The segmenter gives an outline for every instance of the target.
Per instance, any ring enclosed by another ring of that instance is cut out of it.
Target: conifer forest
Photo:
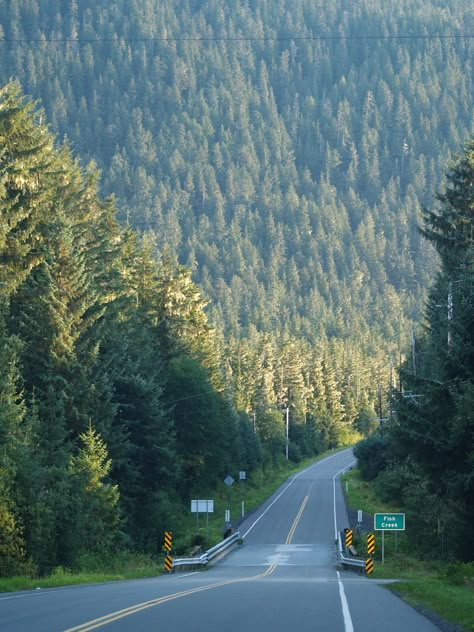
[[[474,11],[466,0],[330,0],[188,0],[112,0],[0,0],[0,576],[28,573],[46,574],[56,567],[78,568],[88,556],[105,558],[120,549],[160,554],[160,535],[196,494],[215,488],[228,473],[271,471],[287,456],[294,463],[355,441],[362,472],[392,498],[438,522],[438,531],[427,538],[424,523],[412,531],[415,547],[469,562],[474,556],[474,152]]]

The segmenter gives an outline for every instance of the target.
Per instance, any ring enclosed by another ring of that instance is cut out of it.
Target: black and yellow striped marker
[[[171,572],[173,567],[172,562],[173,562],[173,558],[169,555],[168,554],[165,558],[165,570],[169,572]]]
[[[171,551],[172,545],[172,532],[168,531],[166,531],[164,537],[164,547],[163,547],[167,552]]]
[[[352,545],[353,539],[353,534],[351,529],[347,529],[346,527],[345,532],[345,547],[347,548]]]
[[[374,534],[368,534],[367,537],[367,553],[368,555],[372,555],[374,553],[375,549],[375,538]]]
[[[367,560],[366,558],[365,564],[366,574],[371,574],[373,571],[374,566],[373,559],[369,558]]]

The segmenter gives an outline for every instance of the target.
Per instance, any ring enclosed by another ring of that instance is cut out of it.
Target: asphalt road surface
[[[330,456],[293,476],[238,528],[245,542],[205,572],[183,572],[151,579],[0,594],[0,632],[88,632],[94,630],[110,632],[433,632],[439,630],[432,623],[372,579],[351,572],[337,571],[335,542],[337,531],[349,526],[338,476],[355,461],[350,449]]]

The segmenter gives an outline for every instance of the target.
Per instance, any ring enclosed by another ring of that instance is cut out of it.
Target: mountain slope
[[[218,1],[162,4],[155,0],[106,3],[79,2],[38,4],[24,0],[2,2],[0,21],[6,42],[0,44],[3,80],[15,74],[27,93],[40,98],[56,131],[67,135],[84,160],[94,159],[103,171],[103,191],[117,195],[123,216],[139,228],[154,232],[159,245],[193,268],[194,277],[211,299],[210,317],[229,332],[245,335],[250,324],[267,331],[284,331],[313,340],[321,335],[367,337],[371,329],[389,338],[399,334],[405,320],[417,317],[421,297],[437,265],[435,255],[416,231],[420,204],[429,203],[451,152],[466,140],[473,122],[473,39],[458,37],[473,30],[474,18],[463,1],[406,1],[390,6],[371,0],[356,3],[340,0],[331,3],[252,0],[225,7]]]

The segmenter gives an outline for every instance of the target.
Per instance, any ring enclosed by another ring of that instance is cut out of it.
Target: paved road
[[[435,632],[439,629],[373,580],[351,573],[336,570],[335,538],[337,531],[348,525],[338,475],[354,461],[351,450],[333,455],[290,478],[264,505],[239,527],[245,542],[208,571],[195,573],[184,573],[152,579],[0,595],[0,632],[87,632],[100,629],[106,632],[255,632],[400,632]]]

